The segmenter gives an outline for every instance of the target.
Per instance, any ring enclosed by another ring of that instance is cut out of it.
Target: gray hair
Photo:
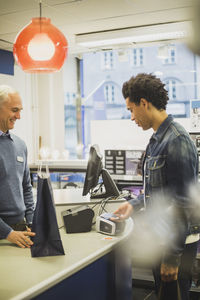
[[[7,85],[0,85],[0,104],[5,101],[6,101],[9,95],[10,94],[14,94],[18,92],[13,88]]]

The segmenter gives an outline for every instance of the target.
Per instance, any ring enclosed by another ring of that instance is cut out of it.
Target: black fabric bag
[[[37,200],[36,206],[34,214],[32,227],[32,231],[36,233],[36,236],[33,237],[32,240],[34,244],[31,248],[31,253],[32,257],[54,256],[59,255],[65,255],[58,227],[53,199],[53,195],[51,185],[50,178],[43,178],[38,175]]]

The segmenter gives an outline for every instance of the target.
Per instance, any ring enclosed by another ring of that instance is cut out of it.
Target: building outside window
[[[106,103],[110,103],[110,104],[115,102],[115,86],[111,84],[106,84],[104,87],[104,92]]]
[[[135,76],[139,73],[152,73],[159,77],[166,85],[169,95],[170,100],[167,106],[167,112],[172,114],[175,117],[185,117],[189,118],[190,114],[190,103],[191,99],[197,99],[200,89],[197,80],[200,74],[200,58],[191,53],[184,44],[178,43],[173,45],[169,51],[170,55],[164,63],[158,56],[158,45],[148,46],[141,48],[125,49],[131,54],[127,60],[118,60],[118,50],[108,51],[103,51],[91,52],[83,54],[81,69],[82,78],[81,81],[82,97],[86,97],[87,101],[82,106],[82,112],[83,144],[86,149],[90,143],[90,124],[91,120],[112,120],[130,118],[125,105],[121,90],[123,83],[128,80],[131,76]],[[76,122],[75,104],[71,103],[71,95],[66,94],[66,108],[65,112],[66,120],[65,126],[66,130],[66,145],[71,153],[76,153]],[[70,138],[73,134],[74,138]]]
[[[169,78],[162,81],[166,84],[165,88],[167,89],[168,93],[169,100],[167,106],[167,112],[168,114],[172,114],[174,117],[179,118],[189,117],[190,113],[190,99],[188,98],[190,94],[190,87],[189,89],[190,83],[188,82],[183,82],[177,78]],[[195,95],[195,90],[194,93]]]
[[[114,67],[114,58],[113,51],[105,51],[101,53],[102,55],[102,69],[105,70],[112,70]]]
[[[65,105],[75,105],[75,102],[76,94],[71,92],[72,93],[68,92],[66,94],[65,101]]]
[[[176,47],[174,46],[169,46],[168,51],[168,57],[165,59],[164,59],[163,63],[166,64],[175,64],[176,62]]]
[[[138,67],[143,66],[144,62],[144,57],[143,48],[135,48],[132,50],[131,61],[131,65],[134,67]]]
[[[170,79],[165,81],[166,87],[167,91],[168,89],[168,94],[169,100],[176,100],[177,98],[177,81],[174,79]]]

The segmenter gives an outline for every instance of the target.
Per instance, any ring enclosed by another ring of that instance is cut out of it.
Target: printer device
[[[94,212],[88,205],[84,205],[82,206],[74,207],[74,208],[66,210],[61,213],[66,231],[66,233],[72,233],[87,232],[91,231],[93,216],[94,218]]]

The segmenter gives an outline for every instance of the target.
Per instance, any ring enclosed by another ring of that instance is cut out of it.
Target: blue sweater
[[[0,239],[6,238],[12,229],[9,225],[15,224],[22,220],[25,216],[27,223],[32,222],[34,207],[31,182],[29,169],[27,163],[27,149],[25,143],[18,137],[12,134],[9,136],[0,136]]]

